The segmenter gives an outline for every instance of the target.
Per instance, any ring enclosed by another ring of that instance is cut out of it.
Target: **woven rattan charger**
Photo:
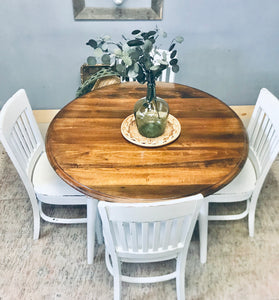
[[[181,131],[181,127],[179,122],[174,116],[170,115],[168,117],[167,123],[165,131],[161,136],[154,138],[147,138],[141,135],[138,130],[136,124],[134,114],[130,114],[122,123],[121,128],[121,132],[125,139],[134,144],[145,147],[158,147],[169,144],[175,140],[179,137]]]

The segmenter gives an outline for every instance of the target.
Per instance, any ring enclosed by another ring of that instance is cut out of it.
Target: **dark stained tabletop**
[[[121,133],[121,123],[129,115],[133,113],[133,107],[136,101],[146,95],[146,86],[131,82],[113,85],[96,90],[74,100],[60,110],[51,123],[48,130],[46,140],[46,149],[49,161],[59,176],[70,185],[82,192],[99,200],[104,200],[116,202],[135,202],[154,201],[179,198],[194,194],[201,193],[205,196],[213,193],[228,183],[239,173],[245,162],[248,152],[248,142],[246,132],[240,119],[226,104],[214,97],[202,91],[183,85],[171,83],[156,83],[156,94],[168,102],[170,109],[170,113],[178,119],[181,125],[181,133],[177,140],[167,145],[156,148],[144,148],[131,143],[124,138]]]

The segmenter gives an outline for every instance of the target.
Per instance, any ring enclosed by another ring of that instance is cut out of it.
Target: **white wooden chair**
[[[24,89],[20,89],[6,102],[1,111],[0,116],[0,139],[5,149],[23,182],[30,199],[33,211],[34,227],[33,239],[38,239],[40,231],[40,217],[46,221],[54,223],[72,224],[77,223],[87,223],[87,236],[88,258],[88,263],[92,263],[94,250],[92,240],[95,236],[90,221],[92,217],[91,215],[84,218],[58,218],[47,216],[42,209],[42,203],[57,205],[88,205],[88,201],[98,201],[94,199],[89,199],[83,194],[74,189],[63,181],[55,172],[48,161],[45,150],[44,142],[33,114],[26,93]]]
[[[271,167],[279,152],[279,100],[270,92],[264,88],[260,92],[250,121],[247,129],[249,140],[249,153],[248,158],[242,170],[233,181],[213,195],[206,197],[209,203],[222,203],[243,201],[247,201],[246,210],[239,214],[225,215],[208,215],[208,221],[225,220],[237,220],[248,216],[248,220],[249,236],[254,237],[254,226],[256,206],[259,195],[265,179]]]
[[[103,225],[103,231],[106,249],[106,264],[109,271],[114,279],[114,299],[121,299],[121,281],[133,283],[151,283],[168,280],[176,278],[177,297],[181,300],[185,300],[185,273],[186,259],[190,241],[203,199],[202,194],[197,195],[177,200],[171,200],[154,203],[121,203],[99,202],[98,207]],[[176,259],[176,271],[164,275],[149,277],[135,277],[122,275],[121,268],[121,262],[132,263],[145,263],[162,261]]]
[[[170,66],[169,66],[164,70],[163,70],[161,75],[158,79],[158,81],[173,83],[175,82],[175,74],[172,70]],[[161,54],[162,55],[164,51],[168,58],[169,61],[170,57],[170,52],[168,50],[160,49],[155,50]],[[155,53],[154,58],[156,60],[161,58],[161,56],[157,54],[157,56]]]

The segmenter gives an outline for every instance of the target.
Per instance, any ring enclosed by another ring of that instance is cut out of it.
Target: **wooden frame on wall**
[[[74,19],[77,20],[158,20],[162,19],[163,0],[151,0],[150,8],[143,7],[137,8],[126,8],[116,4],[117,1],[113,0],[111,2],[111,7],[107,8],[108,7],[89,7],[85,5],[85,0],[72,0],[73,4]]]

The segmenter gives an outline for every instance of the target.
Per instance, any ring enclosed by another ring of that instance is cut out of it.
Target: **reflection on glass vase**
[[[140,134],[145,137],[150,138],[154,138],[159,136],[163,134],[166,128],[169,111],[169,107],[167,102],[163,99],[159,97],[156,97],[155,83],[147,83],[147,96],[137,101],[134,107],[134,113],[137,127]]]

